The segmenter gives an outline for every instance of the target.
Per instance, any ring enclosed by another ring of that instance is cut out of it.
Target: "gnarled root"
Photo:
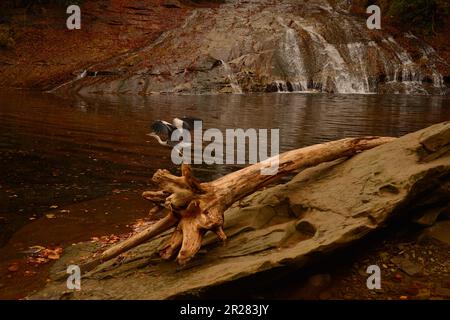
[[[223,209],[214,205],[218,202],[214,195],[208,192],[208,187],[206,184],[202,185],[192,174],[191,169],[188,164],[182,164],[182,177],[176,177],[172,175],[165,170],[158,170],[155,174],[153,180],[159,184],[164,194],[171,194],[166,197],[165,206],[170,210],[179,221],[172,236],[165,246],[160,250],[160,256],[165,259],[170,259],[177,256],[176,260],[181,264],[188,262],[200,249],[204,234],[209,230],[215,231],[219,238],[224,241],[226,237],[222,229],[223,221]]]

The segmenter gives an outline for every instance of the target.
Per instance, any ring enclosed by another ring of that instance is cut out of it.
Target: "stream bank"
[[[197,296],[212,288],[239,281],[255,275],[274,272],[280,276],[288,269],[301,271],[305,266],[323,259],[341,249],[358,242],[370,234],[396,221],[407,224],[412,221],[432,225],[439,219],[448,219],[450,175],[450,122],[445,122],[407,135],[397,140],[361,153],[346,161],[339,160],[304,170],[290,182],[257,192],[236,204],[225,213],[225,232],[229,238],[225,246],[218,244],[212,234],[205,238],[202,249],[195,259],[182,268],[171,261],[164,261],[155,252],[171,235],[167,232],[123,254],[121,258],[106,262],[87,274],[82,280],[83,288],[80,292],[67,290],[65,281],[53,280],[44,289],[29,297],[35,299],[165,299],[189,295]],[[373,256],[371,261],[364,257],[371,264],[382,263],[383,277],[401,280],[405,277],[401,272],[410,276],[425,275],[424,268],[437,272],[439,282],[448,283],[449,272],[445,253],[433,255],[433,250],[439,253],[439,246],[433,248],[419,245],[413,249],[404,242],[402,256],[395,257],[389,245],[385,242],[388,254]],[[82,243],[67,248],[64,255],[53,266],[50,273],[54,275],[100,249],[99,245]],[[446,235],[450,225],[447,221],[438,223],[422,240],[429,238],[438,239],[448,246]],[[423,249],[432,256],[434,265],[424,260]],[[275,287],[278,280],[266,276],[265,280]],[[438,296],[446,291],[440,287]],[[414,249],[423,251],[413,255]],[[359,273],[362,267],[356,264]]]

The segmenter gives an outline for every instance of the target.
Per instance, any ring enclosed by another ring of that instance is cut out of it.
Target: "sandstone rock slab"
[[[230,239],[224,246],[211,235],[205,238],[202,250],[187,266],[180,268],[173,262],[162,261],[155,253],[157,249],[170,234],[166,233],[130,251],[122,261],[108,261],[100,273],[95,270],[82,279],[82,290],[69,292],[64,281],[54,281],[29,298],[33,299],[163,299],[196,294],[207,288],[242,279],[261,272],[271,270],[280,270],[286,267],[299,269],[314,260],[361,239],[373,231],[386,225],[394,219],[412,220],[416,211],[450,202],[448,194],[440,194],[440,187],[450,182],[450,152],[443,150],[448,147],[450,141],[439,142],[440,149],[431,151],[421,143],[421,137],[432,131],[436,140],[450,128],[450,121],[401,137],[395,141],[361,153],[346,161],[337,161],[305,170],[288,183],[257,192],[230,208],[225,214],[225,231]],[[89,244],[80,244],[65,250],[65,255],[54,265],[52,273],[62,270],[88,252],[94,252],[96,248]]]

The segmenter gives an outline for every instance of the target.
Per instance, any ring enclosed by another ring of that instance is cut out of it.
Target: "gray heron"
[[[195,122],[199,122],[202,123],[202,120],[198,118],[186,117],[180,118],[174,118],[172,123],[162,120],[158,120],[154,122],[151,126],[152,132],[147,135],[152,137],[156,139],[160,145],[171,147],[176,147],[174,146],[183,147],[190,147],[191,143],[184,143],[179,140],[173,140],[172,135],[175,130],[179,130],[181,134],[185,130],[189,131],[193,131]]]

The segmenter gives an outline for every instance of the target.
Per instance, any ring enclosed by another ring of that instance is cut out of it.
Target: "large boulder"
[[[394,219],[402,219],[407,222],[417,219],[420,214],[432,208],[446,208],[450,203],[448,188],[450,184],[450,122],[445,122],[402,137],[392,142],[359,154],[348,160],[340,160],[305,170],[288,183],[257,192],[236,204],[225,213],[225,231],[230,239],[224,246],[211,235],[205,238],[202,251],[186,266],[180,269],[175,263],[161,260],[156,254],[157,249],[170,235],[166,233],[128,252],[122,261],[109,261],[83,278],[81,291],[67,290],[65,281],[54,281],[29,298],[36,299],[59,299],[63,298],[80,299],[164,299],[198,293],[204,289],[245,278],[264,271],[300,268],[321,257],[361,239],[373,231],[386,225]],[[62,259],[53,266],[52,275],[97,250],[96,245],[83,243],[66,249]]]

